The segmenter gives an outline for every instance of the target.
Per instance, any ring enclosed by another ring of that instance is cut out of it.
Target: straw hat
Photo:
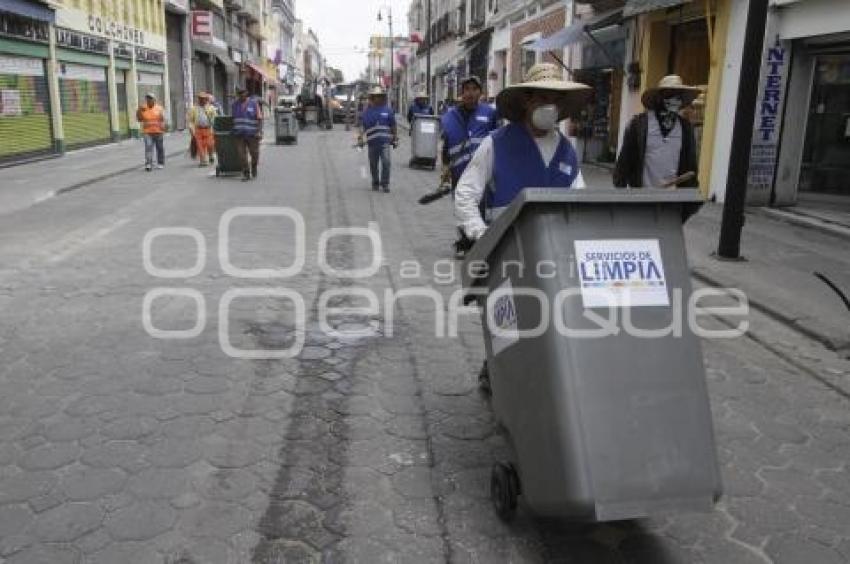
[[[510,85],[500,92],[496,99],[497,110],[501,116],[513,122],[523,121],[526,116],[526,93],[538,90],[559,93],[559,121],[575,114],[585,106],[592,92],[592,88],[586,85],[561,79],[561,70],[557,65],[550,63],[537,63],[527,72],[524,83]]]
[[[678,93],[682,98],[683,102],[683,106],[688,106],[701,94],[701,90],[695,87],[684,85],[681,77],[677,75],[668,75],[661,79],[655,88],[651,88],[646,90],[642,97],[642,104],[648,109],[655,109],[667,93]]]
[[[385,94],[384,89],[379,86],[375,86],[369,90],[368,95],[369,97],[378,96],[384,96]]]
[[[197,94],[197,98],[200,99],[210,99],[211,97],[209,93],[205,92],[202,91]]]

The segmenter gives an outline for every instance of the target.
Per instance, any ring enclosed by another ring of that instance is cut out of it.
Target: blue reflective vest
[[[244,103],[237,100],[232,104],[233,130],[233,134],[238,136],[247,137],[251,137],[256,136],[259,132],[261,111],[258,103],[254,98],[250,98]]]
[[[434,112],[433,107],[429,104],[420,104],[417,102],[415,102],[409,106],[407,117],[409,122],[412,122],[416,115],[426,115],[433,116]]]
[[[396,125],[395,117],[392,110],[388,105],[382,106],[370,106],[364,111],[361,121],[367,142],[371,146],[382,146],[391,143],[393,137],[392,130]]]
[[[498,115],[495,109],[488,104],[479,103],[469,117],[468,122],[464,117],[464,113],[457,107],[452,107],[441,119],[441,124],[449,158],[452,177],[455,182],[459,179],[472,157],[475,151],[486,136],[498,128]]]
[[[560,140],[554,156],[548,166],[543,161],[538,146],[524,125],[510,123],[492,134],[494,148],[493,181],[488,190],[486,203],[488,208],[499,208],[509,205],[525,187],[570,188],[578,177],[579,171],[578,158],[570,142],[558,131]]]

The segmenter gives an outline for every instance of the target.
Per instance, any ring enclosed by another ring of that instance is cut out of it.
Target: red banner
[[[212,11],[192,11],[191,16],[191,31],[192,37],[212,39],[213,35]]]

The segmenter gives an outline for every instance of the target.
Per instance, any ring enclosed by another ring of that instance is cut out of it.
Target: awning
[[[192,47],[194,50],[212,55],[220,59],[226,65],[232,65],[233,61],[230,59],[228,51],[226,47],[220,47],[208,41],[197,39],[192,40]]]
[[[454,54],[450,60],[457,62],[457,61],[464,60],[471,54],[482,41],[489,38],[490,34],[493,30],[492,26],[482,31],[463,42],[464,47]]]
[[[672,8],[689,2],[692,0],[627,0],[626,4],[623,10],[623,17],[631,17],[653,11]]]
[[[274,80],[274,79],[268,76],[264,69],[257,65],[251,62],[246,62],[245,65],[250,69],[256,73],[262,76],[265,80],[270,82]]]
[[[7,12],[31,19],[50,23],[54,23],[55,19],[55,12],[45,4],[40,2],[28,0],[4,0],[0,5],[0,11]]]
[[[491,26],[481,30],[468,38],[464,39],[462,43],[468,46],[474,43],[478,43],[478,41],[483,39],[489,36],[493,31],[495,27]]]
[[[596,16],[586,21],[580,21],[564,28],[553,34],[547,37],[541,38],[530,44],[527,48],[536,51],[550,51],[562,49],[567,46],[581,41],[584,37],[586,32],[588,33],[608,27],[621,24],[623,17],[623,9],[617,9]]]

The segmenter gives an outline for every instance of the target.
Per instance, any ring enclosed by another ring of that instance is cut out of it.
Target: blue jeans
[[[153,157],[154,149],[156,150],[157,162],[160,165],[164,165],[165,161],[163,134],[144,134],[145,158],[145,162],[146,166],[151,166],[153,163]]]
[[[368,150],[369,162],[372,181],[372,187],[380,186],[386,188],[389,186],[390,176],[391,154],[391,144],[385,144],[383,145],[369,145]],[[379,177],[378,160],[381,165]]]

